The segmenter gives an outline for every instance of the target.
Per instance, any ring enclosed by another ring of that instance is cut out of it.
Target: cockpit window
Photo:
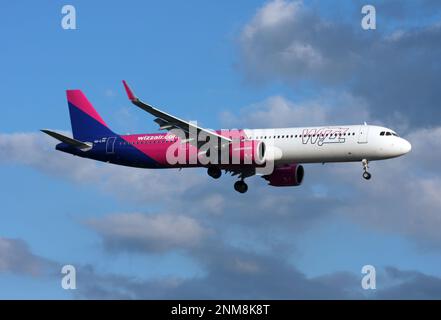
[[[396,133],[392,132],[392,135],[398,137],[398,135]]]
[[[380,136],[384,136],[385,134],[385,132],[383,130],[380,134]]]
[[[391,136],[392,135],[391,132],[386,132],[386,136]]]

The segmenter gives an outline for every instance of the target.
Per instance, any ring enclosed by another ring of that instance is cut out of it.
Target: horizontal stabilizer
[[[58,140],[62,142],[77,148],[83,151],[87,151],[91,149],[92,145],[89,143],[84,142],[68,137],[56,132],[49,130],[43,129],[41,131]]]

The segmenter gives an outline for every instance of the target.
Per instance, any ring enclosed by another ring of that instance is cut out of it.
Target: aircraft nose
[[[403,154],[409,153],[410,152],[412,147],[410,143],[410,142],[406,141],[408,140],[402,139],[401,146],[401,150]]]

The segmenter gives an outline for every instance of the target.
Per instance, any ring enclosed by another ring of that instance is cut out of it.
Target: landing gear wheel
[[[362,177],[363,175],[363,178],[367,180],[371,179],[371,174],[367,171],[369,167],[368,164],[369,163],[367,159],[363,159],[362,162],[363,168],[363,172],[364,170]]]
[[[217,167],[209,167],[207,171],[208,175],[215,179],[216,179],[220,178],[222,174],[221,170]]]
[[[244,181],[240,180],[238,181],[234,184],[234,188],[237,192],[242,193],[246,193],[248,189],[248,187],[246,183]]]

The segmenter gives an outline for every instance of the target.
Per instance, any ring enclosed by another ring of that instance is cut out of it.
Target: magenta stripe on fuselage
[[[176,141],[172,139],[168,133],[158,133],[154,134],[145,134],[123,135],[120,136],[123,140],[137,149],[156,162],[160,166],[167,167],[171,166],[167,160],[167,153],[168,147]],[[185,152],[186,156],[186,163],[197,165],[197,148],[189,143],[179,145],[180,152]],[[246,138],[244,130],[237,130],[229,132],[222,132],[218,129],[215,133],[222,134],[231,139],[242,139]]]
[[[145,134],[123,135],[120,136],[122,139],[140,151],[150,158],[154,160],[158,165],[166,167],[170,165],[169,164],[166,158],[167,154],[167,148],[176,140],[166,139],[166,137],[170,135],[166,133],[160,133],[156,134]]]

